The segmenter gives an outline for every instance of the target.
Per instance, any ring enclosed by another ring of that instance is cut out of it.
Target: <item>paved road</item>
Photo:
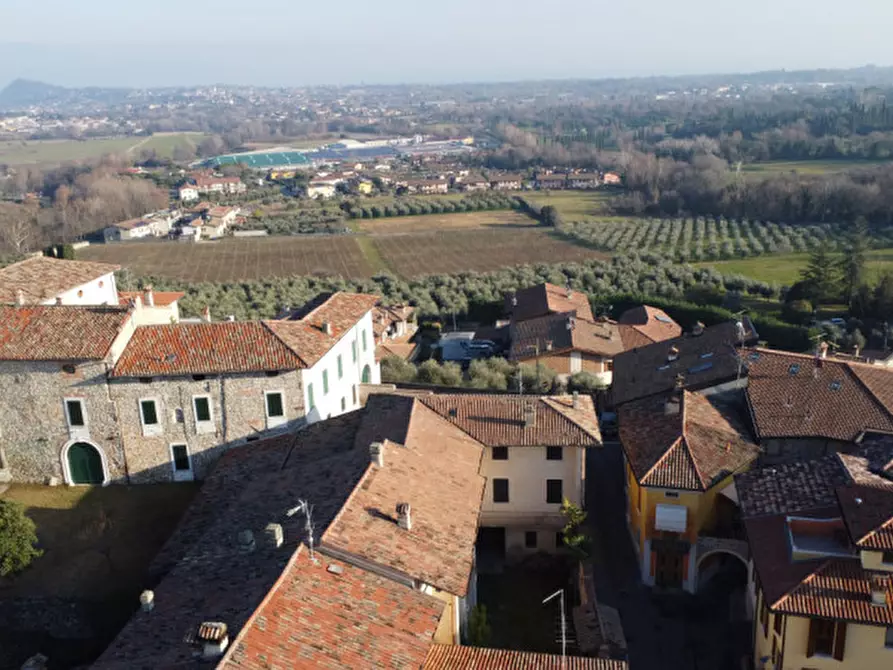
[[[630,670],[716,670],[740,667],[740,656],[749,644],[749,623],[733,622],[730,615],[733,605],[740,606],[742,600],[731,595],[740,585],[740,577],[728,579],[718,577],[714,588],[705,588],[705,593],[697,598],[686,595],[659,595],[641,584],[637,559],[626,523],[621,450],[619,444],[608,444],[601,450],[588,453],[587,478],[587,506],[595,544],[593,560],[599,601],[619,611],[628,645]]]

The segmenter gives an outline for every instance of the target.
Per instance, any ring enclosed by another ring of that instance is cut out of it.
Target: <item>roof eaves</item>
[[[818,563],[812,571],[804,578],[794,584],[778,598],[768,606],[770,610],[774,610],[782,606],[785,601],[794,595],[794,592],[803,585],[809,583],[817,577],[819,572],[825,568],[833,559],[829,558]]]
[[[649,477],[657,467],[663,463],[680,443],[682,440],[682,436],[676,438],[664,452],[662,456],[639,478],[640,483]]]

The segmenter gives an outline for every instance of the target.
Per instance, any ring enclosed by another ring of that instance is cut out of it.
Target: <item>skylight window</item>
[[[707,353],[703,353],[698,357],[701,359],[708,359],[713,357],[714,353],[712,352],[705,352]]]
[[[672,324],[673,322],[669,317],[662,315],[655,315],[655,319],[663,323]]]
[[[842,388],[842,384],[839,380],[835,380],[830,383],[829,387],[831,391],[838,391]]]
[[[790,376],[796,375],[800,370],[800,364],[796,363],[790,365],[790,366],[788,370]]]
[[[692,367],[688,369],[688,374],[694,374],[702,372],[709,370],[713,367],[713,362],[706,362],[708,363],[703,363]]]
[[[749,354],[748,358],[752,361],[758,361],[760,358],[760,353],[758,352],[753,352]]]

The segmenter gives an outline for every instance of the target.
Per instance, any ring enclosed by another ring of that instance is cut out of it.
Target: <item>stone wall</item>
[[[15,482],[45,482],[48,477],[56,477],[61,481],[67,481],[66,469],[63,465],[63,453],[70,444],[78,441],[87,442],[97,448],[103,455],[106,482],[125,481],[126,471],[115,405],[110,397],[106,377],[107,367],[104,362],[89,362],[76,365],[73,373],[65,372],[60,362],[13,362],[0,362],[0,457]],[[82,399],[86,417],[86,428],[76,433],[69,430],[65,409],[65,398]]]

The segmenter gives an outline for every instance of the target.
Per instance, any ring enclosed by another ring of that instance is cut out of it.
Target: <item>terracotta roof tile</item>
[[[76,287],[90,282],[102,276],[119,270],[121,266],[101,263],[58,259],[42,256],[23,260],[0,269],[0,303],[16,303],[18,290],[22,291],[27,303],[39,303],[53,298],[59,294]]]
[[[706,328],[700,336],[686,333],[679,337],[626,351],[614,357],[611,395],[614,404],[618,405],[655,394],[663,393],[672,389],[679,374],[684,375],[685,387],[690,390],[698,390],[735,380],[739,372],[739,362],[737,349],[740,339],[736,324],[728,322]],[[757,335],[746,318],[745,342],[754,341]],[[675,348],[676,359],[671,361],[671,352]],[[741,372],[746,375],[746,365]]]
[[[893,551],[893,482],[890,482],[891,486],[886,489],[866,486],[858,486],[838,487],[837,494],[842,514],[854,543],[861,548],[883,551]]]
[[[759,449],[746,435],[729,414],[729,410],[720,411],[702,396],[686,391],[680,395],[679,412],[668,414],[665,408],[671,396],[654,396],[620,406],[618,413],[620,440],[632,469],[639,482],[648,486],[704,491],[729,475],[747,466],[759,455]]]
[[[103,360],[109,353],[110,347],[130,317],[130,310],[122,307],[36,306],[21,307],[0,305],[0,360]]]
[[[893,417],[879,396],[874,395],[872,388],[886,397],[887,387],[893,384],[893,371],[830,359],[820,360],[812,356],[759,349],[748,355],[749,374],[747,394],[759,439],[787,437],[815,437],[853,442],[865,431],[893,432]]]
[[[225,668],[396,668],[420,667],[424,662],[445,606],[443,602],[401,584],[326,556],[318,556],[318,566],[311,562],[306,548],[301,548],[269,599],[261,607],[218,667]]]
[[[601,438],[592,398],[584,395],[578,396],[578,409],[574,409],[572,396],[542,397],[481,394],[440,394],[420,397],[420,401],[479,442],[487,446],[600,446]],[[534,426],[525,427],[525,408],[530,407],[534,409],[535,417]]]
[[[153,297],[155,306],[160,307],[168,306],[186,295],[184,292],[173,292],[153,291]],[[135,291],[133,292],[119,291],[119,304],[123,306],[129,305],[130,300],[140,297],[144,306],[148,306],[146,291]]]
[[[594,317],[587,296],[584,292],[571,290],[548,283],[544,283],[515,291],[506,297],[506,311],[512,315],[512,320],[518,322],[555,313],[575,312],[578,318],[593,321]]]
[[[649,338],[633,326],[619,323],[617,327],[623,344],[624,351],[628,351],[635,348],[647,346],[655,342]]]
[[[648,305],[642,305],[627,310],[618,318],[618,323],[630,326],[651,342],[658,342],[682,336],[682,328],[662,310]]]
[[[305,323],[319,329],[326,323],[331,325],[334,337],[339,337],[353,326],[381,300],[380,296],[368,294],[360,294],[337,292],[330,296],[327,300],[304,316],[301,320]]]
[[[375,357],[377,361],[381,361],[389,357],[396,357],[405,360],[410,360],[418,348],[418,345],[411,343],[389,342],[391,341],[377,345],[375,353]]]
[[[113,370],[113,377],[166,376],[192,374],[210,374],[298,369],[307,367],[306,363],[288,346],[261,322],[218,322],[212,323],[141,326],[137,328]]]
[[[749,517],[769,515],[798,513],[806,510],[833,507],[836,503],[835,488],[846,484],[850,481],[846,471],[837,455],[830,455],[809,461],[787,463],[736,475],[736,487],[743,516]]]
[[[609,321],[600,321],[594,322],[575,317],[573,312],[556,313],[512,323],[510,327],[511,348],[508,357],[513,360],[527,360],[536,358],[538,346],[540,356],[545,355],[549,352],[555,353],[573,350],[611,358],[624,351],[624,344],[617,325]]]
[[[435,644],[431,647],[423,670],[626,670],[628,666],[624,661],[575,656],[568,656],[563,659],[558,655],[502,649]]]

